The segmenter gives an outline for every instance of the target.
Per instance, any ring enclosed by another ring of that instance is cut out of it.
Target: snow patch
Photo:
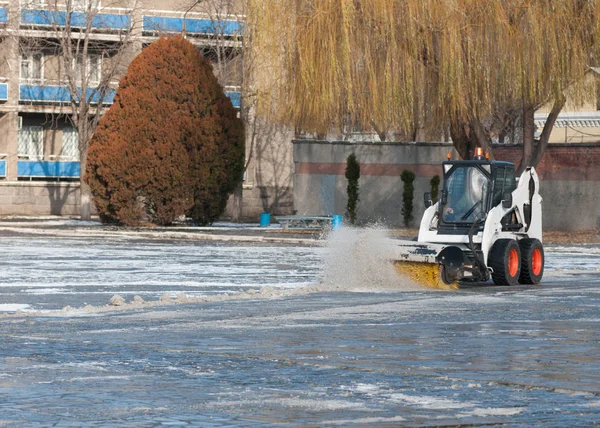
[[[548,252],[564,254],[576,254],[580,255],[583,254],[596,255],[600,255],[600,247],[594,246],[583,245],[581,246],[546,246],[545,250]]]
[[[341,420],[330,420],[321,422],[318,424],[322,426],[337,425],[349,425],[354,426],[357,424],[376,424],[380,423],[387,424],[406,421],[406,419],[400,416],[395,416],[393,417],[372,417]]]
[[[69,380],[73,382],[80,381],[90,381],[117,380],[129,380],[132,378],[129,376],[120,376],[115,375],[111,376],[94,376],[80,377],[76,377],[69,379]]]
[[[355,386],[354,391],[357,393],[372,393],[380,390],[379,386],[372,384],[364,384],[360,383]]]
[[[456,416],[460,418],[465,417],[471,417],[476,416],[476,417],[499,416],[510,416],[518,414],[522,412],[524,408],[477,408],[473,410],[468,412],[462,412],[456,415]]]
[[[0,304],[0,312],[8,312],[25,311],[29,309],[31,305],[25,304]]]
[[[317,399],[297,397],[285,398],[266,398],[259,400],[225,401],[219,401],[212,404],[213,407],[231,407],[238,408],[241,406],[248,408],[254,408],[269,407],[273,405],[289,408],[294,408],[307,409],[313,411],[340,411],[344,410],[351,411],[372,411],[364,403],[358,402],[353,402],[339,399],[335,400],[329,399]]]
[[[399,393],[390,394],[390,400],[398,402],[402,402],[417,405],[424,408],[431,409],[458,409],[477,406],[471,402],[461,402],[449,399],[430,396],[415,396]]]
[[[62,294],[70,292],[67,289],[63,288],[35,288],[31,289],[27,289],[23,290],[24,293],[38,295],[58,294]]]

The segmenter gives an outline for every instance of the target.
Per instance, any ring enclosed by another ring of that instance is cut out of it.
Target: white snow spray
[[[323,278],[320,288],[324,290],[375,291],[422,291],[422,288],[406,277],[400,275],[395,269],[392,263],[391,250],[389,243],[389,231],[376,225],[361,229],[345,226],[329,234],[327,242],[327,255],[325,256]]]

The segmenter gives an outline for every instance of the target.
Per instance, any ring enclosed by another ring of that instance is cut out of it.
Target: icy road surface
[[[356,274],[357,260],[329,259],[336,248],[275,246],[221,245],[183,242],[21,237],[12,236],[2,239],[3,269],[0,278],[0,395],[0,426],[138,426],[175,425],[212,426],[304,425],[347,426],[417,426],[507,424],[514,426],[588,426],[600,421],[600,248],[593,246],[549,247],[545,283],[538,287],[466,287],[458,291],[444,292],[403,288],[393,291],[382,288],[378,274],[368,270],[358,287],[349,287],[344,271]],[[316,292],[283,295],[276,298],[260,295],[241,299],[95,313],[59,311],[63,306],[105,305],[113,294],[155,300],[165,293],[204,296],[268,286],[276,290],[301,290],[328,276],[324,269],[339,273],[339,284]]]

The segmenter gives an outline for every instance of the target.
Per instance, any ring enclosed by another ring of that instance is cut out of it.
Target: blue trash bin
[[[270,225],[270,213],[261,213],[260,218],[260,227],[266,227]]]
[[[332,218],[332,229],[335,230],[339,230],[342,226],[343,220],[343,216],[341,215],[333,215]]]

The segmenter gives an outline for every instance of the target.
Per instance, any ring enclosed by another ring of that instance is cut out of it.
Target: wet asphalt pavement
[[[164,292],[209,295],[266,286],[297,291],[318,281],[327,249],[319,247],[229,245],[171,242],[132,242],[17,237],[2,245],[7,267],[0,281],[0,306],[6,315],[0,317],[0,426],[247,426],[270,425],[297,426],[433,426],[456,425],[589,426],[600,422],[600,249],[596,246],[550,247],[544,285],[529,287],[466,286],[457,291],[443,292],[426,290],[383,292],[340,290],[241,299],[84,314],[56,311],[64,306],[103,305],[117,292],[129,299],[136,294],[155,300]],[[17,316],[11,308],[26,311]]]

